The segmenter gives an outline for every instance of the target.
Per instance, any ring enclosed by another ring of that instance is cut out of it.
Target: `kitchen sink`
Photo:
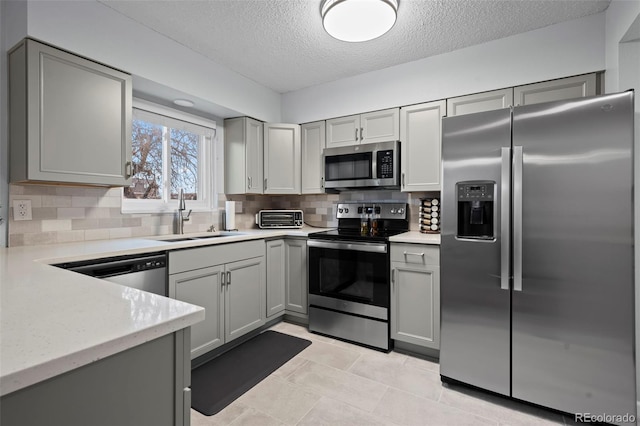
[[[149,238],[157,241],[170,242],[196,241],[205,239],[229,237],[241,235],[245,235],[245,233],[233,232],[223,232],[217,231],[215,232],[209,233],[206,235],[197,235],[189,236],[185,235],[167,236],[155,237]]]

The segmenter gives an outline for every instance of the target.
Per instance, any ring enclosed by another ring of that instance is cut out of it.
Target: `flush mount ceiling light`
[[[339,40],[350,42],[359,42],[371,40],[381,36],[391,29],[395,23],[397,15],[398,0],[323,0],[321,7],[321,13],[325,30],[333,37]]]
[[[194,102],[191,101],[186,99],[177,99],[173,101],[174,104],[185,107],[192,107],[194,106]]]

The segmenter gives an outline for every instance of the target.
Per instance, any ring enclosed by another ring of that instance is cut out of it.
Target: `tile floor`
[[[365,426],[384,425],[509,425],[574,424],[572,419],[562,415],[457,386],[443,385],[440,380],[438,363],[394,352],[386,354],[308,332],[306,328],[281,321],[270,329],[307,339],[314,342],[290,361],[216,415],[207,417],[192,409],[191,426],[245,425],[256,426],[283,425],[361,425]]]

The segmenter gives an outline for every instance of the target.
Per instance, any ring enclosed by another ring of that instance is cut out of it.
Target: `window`
[[[143,101],[135,100],[132,121],[132,159],[134,172],[130,186],[124,188],[122,205],[125,212],[159,212],[176,210],[180,189],[184,191],[185,199],[189,201],[186,208],[196,210],[210,210],[212,195],[212,155],[216,131],[215,122]]]

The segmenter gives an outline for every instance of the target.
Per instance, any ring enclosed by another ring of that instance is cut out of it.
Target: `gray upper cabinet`
[[[582,75],[515,87],[514,91],[515,105],[526,105],[591,96],[597,95],[597,77],[595,73]]]
[[[324,169],[322,153],[325,146],[325,120],[301,125],[301,154],[302,158],[301,185],[301,194],[317,194],[324,193]]]
[[[131,180],[131,155],[132,79],[130,75],[109,67],[30,39],[25,39],[9,52],[9,81],[11,182],[53,182],[113,186],[129,185]]]
[[[301,159],[300,128],[299,124],[268,123],[264,123],[264,194],[300,194],[301,180]]]
[[[447,99],[447,109],[446,114],[448,117],[506,108],[513,105],[513,88],[502,89],[463,96]]]
[[[505,108],[512,106],[525,105],[590,96],[598,95],[597,74],[595,73],[581,75],[508,88],[463,96],[447,99],[447,116],[461,115]]]
[[[445,113],[446,105],[445,101],[438,101],[428,103],[403,107],[400,112],[400,139],[402,143],[401,150],[401,191],[439,191],[441,187],[441,122]]]
[[[399,107],[385,110],[371,112],[363,114],[336,118],[332,119],[326,121],[326,148],[356,145],[362,143],[374,143],[399,140],[400,136],[399,127]]]
[[[263,151],[263,123],[248,117],[229,118],[224,121],[225,189],[225,194],[262,194],[264,190]]]

